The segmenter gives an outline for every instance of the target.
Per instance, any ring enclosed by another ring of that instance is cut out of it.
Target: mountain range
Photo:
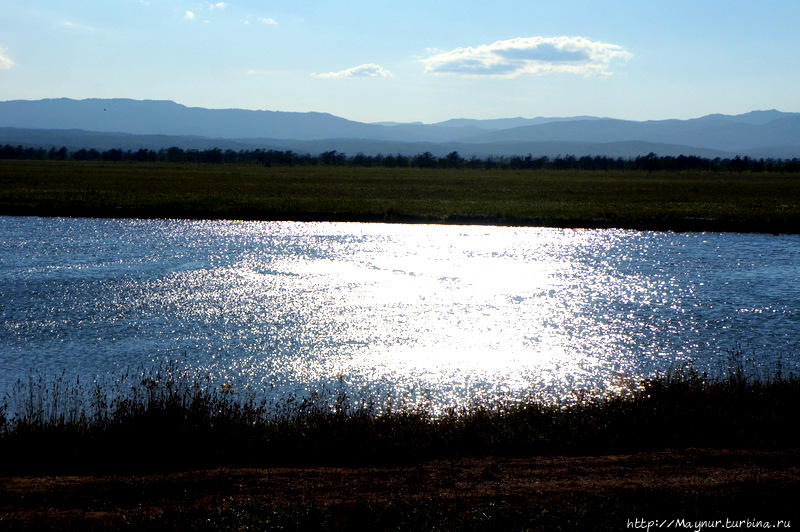
[[[734,115],[713,114],[687,120],[633,121],[591,116],[488,119],[484,120],[459,118],[431,124],[386,122],[372,123],[357,122],[330,114],[189,107],[170,101],[118,99],[93,99],[77,100],[61,99],[0,101],[0,144],[106,149],[162,148],[172,146],[202,149],[213,147],[225,149],[289,149],[300,152],[317,153],[334,149],[346,153],[396,153],[413,154],[428,151],[438,155],[455,150],[465,156],[543,155],[602,155],[628,157],[654,152],[660,155],[696,155],[708,157],[742,155],[779,158],[800,157],[800,114],[770,110]]]

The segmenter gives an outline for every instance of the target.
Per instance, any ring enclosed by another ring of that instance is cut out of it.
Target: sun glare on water
[[[5,387],[31,369],[46,372],[111,373],[169,358],[215,379],[276,394],[305,392],[332,384],[441,407],[533,394],[558,401],[581,389],[596,392],[622,389],[659,370],[690,362],[701,368],[712,367],[721,353],[743,344],[768,356],[785,358],[797,350],[797,292],[793,290],[800,250],[794,236],[651,233],[637,231],[338,223],[289,223],[50,219],[8,219],[6,226],[8,254],[0,280],[15,304],[3,308],[3,340],[6,350]]]

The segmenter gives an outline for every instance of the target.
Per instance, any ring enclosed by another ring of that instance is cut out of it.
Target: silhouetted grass
[[[794,173],[768,173],[685,171],[500,170],[308,166],[208,165],[210,164],[0,160],[0,214],[23,215],[321,221],[367,221],[449,223],[672,230],[748,231],[798,233],[800,226],[800,177]]]
[[[717,379],[684,368],[644,382],[628,393],[605,397],[583,397],[566,404],[546,404],[533,400],[472,405],[435,416],[423,408],[376,408],[376,402],[348,395],[343,389],[321,391],[302,398],[289,397],[275,404],[255,400],[255,393],[214,386],[169,367],[156,369],[142,377],[125,376],[109,384],[68,383],[63,379],[32,378],[20,383],[6,398],[5,414],[0,416],[0,470],[155,470],[193,467],[331,463],[393,463],[444,457],[499,455],[595,454],[689,447],[744,447],[777,448],[797,445],[800,428],[800,379],[777,372],[768,378],[748,376],[739,365]]]

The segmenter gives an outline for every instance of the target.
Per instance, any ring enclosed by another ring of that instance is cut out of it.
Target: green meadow
[[[268,166],[253,164],[203,164],[79,161],[30,161],[0,160],[0,213],[11,215],[322,221],[368,221],[430,223],[454,223],[597,228],[612,227],[637,229],[797,233],[800,227],[800,173],[686,171],[682,172],[624,170],[602,171],[576,170],[550,170],[395,168],[322,165]]]

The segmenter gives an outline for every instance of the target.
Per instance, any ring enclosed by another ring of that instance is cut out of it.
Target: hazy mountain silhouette
[[[257,111],[238,109],[210,109],[186,106],[169,101],[118,99],[97,99],[75,100],[62,98],[31,101],[23,100],[0,102],[0,127],[51,129],[78,129],[92,131],[140,134],[188,135],[218,138],[288,138],[302,140],[333,138],[359,138],[397,140],[445,141],[481,132],[480,129],[469,127],[435,127],[411,124],[389,126],[352,121],[326,113],[306,112]]]
[[[712,119],[744,123],[758,125],[763,125],[788,115],[800,115],[800,113],[784,113],[774,109],[766,110],[753,111],[738,115],[734,115],[712,114],[701,117],[694,120],[712,120]]]
[[[0,142],[77,147],[95,147],[156,148],[171,145],[200,148],[215,146],[226,149],[269,147],[313,151],[315,145],[350,153],[407,153],[411,150],[438,152],[457,150],[463,154],[490,155],[525,154],[636,155],[652,151],[664,155],[679,153],[710,156],[735,154],[780,157],[800,156],[800,113],[785,113],[775,110],[755,111],[739,115],[712,114],[688,120],[633,121],[594,117],[560,117],[512,118],[481,120],[459,118],[433,124],[409,123],[361,123],[329,114],[188,107],[171,101],[116,99],[60,99],[0,101],[0,127],[17,129],[3,131]]]
[[[117,148],[125,150],[150,149],[156,150],[175,146],[185,149],[207,149],[214,148],[238,150],[260,149],[291,150],[300,153],[318,154],[327,151],[335,150],[352,155],[362,153],[370,155],[383,154],[393,154],[414,155],[428,151],[437,156],[442,156],[457,150],[462,156],[469,157],[505,156],[530,154],[534,156],[599,155],[628,158],[653,152],[663,155],[691,154],[706,157],[733,157],[733,153],[716,150],[701,149],[687,146],[637,142],[602,143],[548,142],[488,143],[484,144],[449,142],[442,143],[355,139],[330,139],[310,140],[254,138],[248,139],[225,139],[191,136],[145,135],[97,132],[78,130],[52,130],[9,128],[0,128],[0,145],[5,144],[51,148],[64,146],[72,150],[84,148],[102,150]],[[784,157],[780,155],[770,155],[774,157]]]
[[[554,122],[481,133],[461,140],[476,143],[499,142],[537,142],[557,140],[575,142],[618,142],[635,140],[648,142],[686,145],[705,148],[738,152],[773,146],[800,146],[800,113],[782,113],[771,121],[763,122],[767,116],[756,113],[746,113],[742,122],[735,116],[714,115],[688,120],[668,120],[640,122],[610,119],[583,120]]]
[[[63,146],[69,149],[90,149],[105,150],[117,148],[127,150],[136,150],[141,148],[157,150],[162,148],[179,147],[186,149],[210,149],[214,148],[238,150],[243,149],[253,149],[254,144],[235,140],[195,136],[155,135],[145,135],[109,132],[88,131],[76,129],[41,129],[7,128],[0,127],[0,144],[19,145],[35,147],[58,148]]]
[[[337,136],[369,136],[380,127],[352,121],[324,113],[302,113],[232,109],[211,109],[187,107],[170,101],[142,101],[126,99],[97,99],[75,100],[63,98],[32,101],[10,101],[0,103],[0,126],[52,129],[79,129],[104,132],[117,132],[141,134],[192,135],[223,138],[275,136],[304,139]]]
[[[584,120],[598,120],[598,117],[584,116],[577,116],[575,117],[546,117],[524,118],[520,117],[493,119],[469,119],[459,118],[431,124],[432,126],[445,127],[472,127],[480,129],[493,130],[499,130],[517,127],[535,125],[552,122]]]

